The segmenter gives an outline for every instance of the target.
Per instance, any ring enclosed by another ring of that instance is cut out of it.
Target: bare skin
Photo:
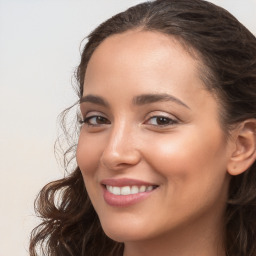
[[[92,56],[86,72],[84,88],[84,100],[81,104],[81,111],[85,122],[82,127],[77,150],[77,161],[82,173],[87,190],[105,232],[111,239],[125,243],[124,256],[158,255],[165,256],[224,256],[223,241],[223,218],[229,182],[228,168],[234,147],[233,142],[225,139],[220,123],[217,103],[213,95],[206,90],[199,74],[198,63],[175,39],[156,32],[136,31],[129,31],[108,38],[98,47]],[[154,189],[142,200],[128,205],[116,206],[105,200],[104,193],[109,194],[104,183],[105,179],[118,180],[126,178],[141,181],[154,185]]]

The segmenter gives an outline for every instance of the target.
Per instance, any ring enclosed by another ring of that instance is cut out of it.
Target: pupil
[[[97,123],[101,124],[105,122],[105,118],[101,117],[97,117]]]
[[[168,124],[169,123],[167,118],[163,117],[159,117],[158,119],[157,117],[157,122],[159,125],[164,124]]]

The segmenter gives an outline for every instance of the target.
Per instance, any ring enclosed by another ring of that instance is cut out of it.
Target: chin
[[[128,222],[124,223],[109,223],[109,222],[106,224],[102,223],[102,227],[106,235],[113,240],[117,242],[136,241],[142,240],[146,238],[147,234],[145,233],[146,229],[140,226],[141,225],[132,224]]]

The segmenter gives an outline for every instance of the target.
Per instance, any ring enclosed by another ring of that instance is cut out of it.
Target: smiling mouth
[[[157,188],[158,186],[154,185],[156,186],[151,185],[147,186],[143,185],[139,186],[134,185],[132,186],[126,186],[120,187],[116,186],[104,185],[107,191],[114,195],[119,195],[121,196],[128,195],[141,194],[139,193],[149,192]]]
[[[100,182],[103,188],[103,198],[107,204],[113,207],[128,207],[136,204],[142,201],[151,196],[154,192],[160,186],[154,184],[139,180],[126,178],[120,179],[105,179]]]

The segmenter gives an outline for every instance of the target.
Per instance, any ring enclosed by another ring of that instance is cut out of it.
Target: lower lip
[[[151,195],[155,190],[156,189],[149,191],[135,194],[125,195],[115,195],[111,193],[104,187],[103,192],[103,196],[106,203],[111,206],[120,207],[125,207],[133,205],[145,199]]]

